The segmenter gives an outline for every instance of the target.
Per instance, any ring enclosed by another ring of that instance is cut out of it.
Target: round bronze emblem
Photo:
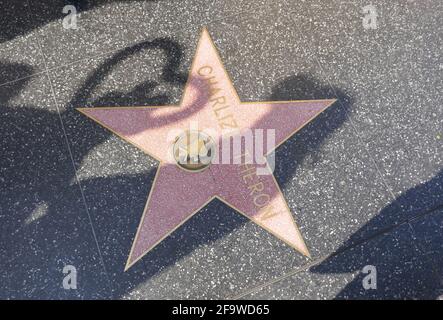
[[[173,147],[173,156],[178,166],[189,171],[201,171],[209,166],[214,155],[215,149],[215,144],[211,137],[202,131],[195,131],[187,130],[175,139]]]

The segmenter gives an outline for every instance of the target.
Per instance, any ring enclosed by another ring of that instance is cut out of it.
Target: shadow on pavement
[[[114,2],[157,2],[162,0],[128,0],[124,1],[114,0],[52,0],[41,2],[33,2],[33,0],[26,1],[6,0],[0,1],[0,9],[2,13],[2,18],[0,21],[0,43],[12,40],[17,37],[25,35],[36,29],[46,25],[54,21],[63,19],[67,14],[63,13],[63,7],[67,5],[73,5],[77,9],[77,13],[81,13]],[[32,6],[31,11],[34,15],[36,10],[38,10],[38,16],[29,17],[30,11],[28,7],[28,3]]]
[[[417,299],[435,299],[443,293],[443,274],[439,270],[443,266],[441,242],[443,238],[441,234],[433,235],[439,227],[424,223],[417,233],[411,233],[406,214],[403,222],[396,225],[389,224],[383,221],[389,221],[391,216],[401,210],[405,211],[419,203],[427,202],[426,209],[415,212],[409,212],[409,218],[414,217],[410,224],[419,224],[421,218],[443,213],[443,204],[440,199],[443,194],[443,169],[430,180],[410,189],[402,194],[386,207],[376,216],[355,233],[335,252],[321,264],[310,269],[311,273],[328,274],[347,274],[356,272],[360,273],[335,297],[339,299],[360,299],[385,298],[396,299],[400,298]],[[370,264],[378,268],[377,290],[363,290],[362,283],[365,274],[361,272],[365,266]],[[428,249],[437,246],[433,249]]]
[[[153,170],[145,174],[130,174],[82,180],[81,183],[96,232],[97,240],[102,252],[107,275],[103,272],[86,215],[81,211],[85,210],[79,191],[71,161],[67,155],[66,143],[60,134],[61,126],[59,117],[55,110],[49,111],[43,106],[35,105],[11,106],[10,102],[20,95],[32,77],[1,87],[1,149],[4,155],[0,160],[1,179],[6,188],[2,189],[1,218],[7,232],[2,232],[2,242],[7,245],[2,249],[5,258],[0,266],[5,278],[1,292],[3,297],[30,298],[72,298],[120,297],[168,266],[172,265],[201,245],[220,239],[248,221],[238,214],[220,226],[218,222],[232,210],[219,201],[212,202],[207,209],[215,219],[205,219],[202,214],[197,214],[126,273],[123,270],[154,174]],[[61,115],[62,119],[68,119],[68,128],[72,123],[89,121],[73,109],[90,97],[97,85],[112,72],[112,68],[140,50],[160,50],[167,53],[161,80],[170,84],[183,86],[187,76],[178,71],[182,53],[179,45],[170,39],[158,39],[121,50],[109,59],[92,74],[67,105],[67,109]],[[317,99],[334,97],[327,86],[305,75],[287,78],[274,89],[271,99],[278,100]],[[168,93],[152,94],[158,83],[147,81],[142,83],[129,93],[114,91],[88,104],[95,106],[136,105],[161,105],[169,102]],[[344,122],[346,117],[343,111],[333,106],[311,124],[299,132],[297,136],[315,133],[319,137],[313,147],[319,147],[323,140]],[[77,167],[93,148],[107,140],[110,135],[108,131],[91,122],[86,131],[75,134],[87,136],[89,142],[79,145],[68,129],[69,142],[75,145],[73,157]],[[82,283],[87,284],[74,293],[61,289],[60,272],[67,263],[81,266]],[[283,187],[296,169],[293,165],[289,171],[284,169],[287,162],[301,161],[311,150],[291,150],[291,154],[282,159],[277,155],[278,180]],[[25,65],[8,64],[2,63],[0,67],[4,72],[19,68],[26,74],[32,74],[33,69]],[[336,89],[343,101],[347,101],[346,108],[350,107],[350,98]],[[324,126],[326,120],[334,126]],[[29,219],[37,214],[36,220]]]

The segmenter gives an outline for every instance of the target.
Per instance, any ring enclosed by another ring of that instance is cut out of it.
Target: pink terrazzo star
[[[254,159],[252,164],[238,163],[211,163],[206,169],[199,171],[186,171],[171,159],[171,146],[174,142],[175,132],[188,130],[197,124],[199,130],[210,133],[219,150],[223,134],[228,129],[236,129],[240,132],[251,129],[275,130],[275,145],[278,146],[318,115],[336,100],[327,100],[266,102],[241,102],[228,76],[207,30],[204,29],[200,39],[180,106],[140,107],[84,108],[78,110],[153,157],[160,162],[148,200],[126,264],[126,270],[213,199],[217,198],[238,211],[304,255],[309,256],[309,252],[297,227],[280,189],[272,173],[266,174],[257,174],[256,169],[264,166]],[[274,148],[264,148],[263,156],[269,154]]]

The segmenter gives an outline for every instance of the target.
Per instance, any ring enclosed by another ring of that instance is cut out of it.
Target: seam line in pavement
[[[76,183],[79,187],[82,199],[83,204],[86,212],[93,236],[99,256],[100,261],[106,277],[108,281],[107,286],[110,287],[112,293],[113,291],[109,275],[106,268],[101,250],[98,241],[95,230],[93,225],[92,220],[86,200],[78,175],[77,170],[70,145],[69,141],[60,111],[54,88],[52,82],[47,65],[46,58],[43,51],[40,40],[39,36],[37,34],[36,40],[39,50],[42,59],[45,67],[45,71],[46,77],[50,87],[52,97],[57,111],[58,117],[60,121],[62,131],[70,159],[74,171]],[[30,0],[27,0],[27,4],[29,13],[32,17],[32,12],[30,4]]]
[[[327,259],[340,255],[354,248],[364,244],[370,241],[393,232],[393,231],[406,224],[410,226],[410,223],[424,218],[442,209],[443,209],[443,203],[430,209],[424,211],[413,216],[398,223],[385,228],[374,234],[370,236],[355,242],[348,246],[338,250],[329,255],[325,255],[306,264],[289,271],[281,276],[258,285],[252,287],[235,296],[227,297],[227,299],[232,299],[237,300],[242,298],[250,294],[255,293],[266,287],[270,286],[306,270],[321,263]],[[411,234],[415,237],[413,233]]]

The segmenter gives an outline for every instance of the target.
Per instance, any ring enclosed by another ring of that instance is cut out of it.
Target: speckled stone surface
[[[0,85],[11,82],[41,71],[45,68],[39,48],[36,33],[29,33],[27,27],[30,20],[30,14],[29,7],[25,1],[4,0],[0,2],[0,9],[2,13],[2,17],[0,21]]]
[[[0,21],[0,106],[1,134],[0,145],[0,217],[2,224],[0,255],[0,298],[114,298],[119,299],[188,298],[386,298],[436,298],[441,293],[442,255],[441,239],[443,180],[443,116],[441,94],[441,1],[371,1],[378,13],[378,29],[363,29],[361,11],[366,1],[211,1],[82,1],[77,31],[62,29],[63,7],[71,1],[29,1],[29,7],[12,1],[0,1],[7,18]],[[178,104],[182,95],[188,71],[202,26],[207,26],[242,101],[254,101],[339,98],[339,102],[277,149],[275,175],[314,259],[308,260],[219,201],[209,204],[126,273],[123,268],[154,177],[157,162],[76,112],[74,107]],[[379,290],[361,291],[362,269],[368,262],[378,266],[380,282]],[[72,264],[78,269],[78,290],[63,290],[63,265]]]
[[[428,299],[435,300],[443,294],[442,265],[443,240],[442,231],[443,225],[442,210],[408,224],[401,225],[390,233],[381,235],[335,256],[329,257],[306,270],[301,270],[292,275],[283,277],[274,283],[256,288],[237,297],[245,299],[408,299]],[[370,273],[363,268],[368,265],[376,267],[376,289],[366,289],[363,285],[364,278]]]
[[[443,85],[441,74],[442,60],[439,50],[443,39],[441,29],[438,25],[443,7],[443,3],[436,1],[371,1],[378,14],[376,29],[363,29],[362,24],[362,7],[368,4],[364,0],[347,2],[341,1],[312,1],[309,6],[303,6],[303,14],[288,2],[281,5],[294,10],[281,10],[281,20],[296,21],[296,28],[286,28],[292,31],[287,37],[292,39],[293,45],[307,44],[307,51],[314,56],[323,77],[333,86],[337,86],[352,96],[354,103],[352,110],[351,119],[361,142],[377,166],[390,193],[397,198],[409,190],[412,185],[419,185],[438,175],[443,165],[443,145],[442,141],[443,109],[440,102]],[[442,203],[443,186],[434,184],[434,190],[428,190],[426,197],[411,197],[399,199],[398,204],[406,214],[413,214],[428,207]],[[405,160],[410,166],[404,166]]]
[[[88,218],[75,177],[75,172],[66,145],[60,120],[52,98],[49,82],[45,76],[34,76],[0,87],[1,108],[0,119],[1,124],[0,167],[1,198],[0,205],[1,242],[0,255],[0,299],[46,299],[105,298],[110,297],[104,270],[90,226]],[[74,265],[83,278],[83,285],[76,290],[63,290],[62,283],[64,277],[63,268],[67,265]],[[18,69],[23,68],[19,65],[14,67]]]
[[[131,45],[137,42],[160,37],[171,36],[175,33],[189,33],[188,29],[208,24],[212,22],[221,21],[228,16],[236,16],[242,13],[261,12],[266,10],[269,0],[261,0],[252,2],[244,0],[207,1],[201,0],[168,1],[156,0],[126,1],[88,0],[76,5],[79,15],[77,21],[77,29],[64,30],[62,20],[65,15],[61,11],[66,4],[76,4],[63,0],[53,0],[44,2],[33,0],[29,0],[32,4],[32,12],[41,27],[39,33],[45,55],[49,67],[55,67],[73,62],[92,55],[98,55]]]

